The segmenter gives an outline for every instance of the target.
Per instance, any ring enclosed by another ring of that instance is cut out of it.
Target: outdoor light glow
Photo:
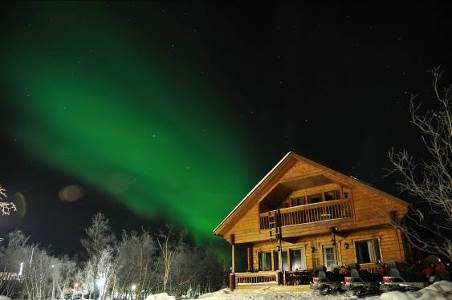
[[[102,278],[95,279],[97,280],[95,282],[97,287],[100,291],[102,293],[104,287],[106,282],[106,279],[102,277]]]
[[[23,271],[23,267],[24,263],[22,261],[19,266],[19,269],[18,276],[22,276]]]
[[[100,3],[73,6],[69,3],[58,5],[37,4],[29,13],[29,18],[16,26],[21,30],[13,31],[1,42],[5,45],[1,71],[2,78],[8,85],[13,110],[17,112],[17,118],[9,130],[23,150],[62,171],[99,188],[135,211],[151,218],[165,219],[186,226],[199,238],[211,236],[212,229],[241,197],[252,183],[245,146],[239,138],[242,130],[236,126],[230,109],[220,104],[227,101],[217,101],[223,96],[209,87],[209,82],[199,76],[199,70],[180,64],[170,56],[150,49],[152,34],[138,37],[123,35],[125,25],[117,26],[116,21]],[[87,22],[72,26],[81,14]],[[19,26],[29,26],[39,31],[25,30]],[[133,34],[140,35],[135,26]]]

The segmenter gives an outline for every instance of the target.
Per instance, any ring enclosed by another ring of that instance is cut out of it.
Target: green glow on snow
[[[128,28],[122,23],[117,22],[99,2],[83,5],[47,3],[35,4],[33,8],[17,11],[21,18],[13,22],[12,34],[3,41],[1,75],[7,86],[13,108],[17,113],[16,123],[11,124],[11,133],[28,153],[63,171],[100,188],[135,211],[151,218],[161,217],[186,226],[199,238],[209,237],[213,228],[247,190],[251,183],[247,164],[246,145],[236,135],[241,129],[234,125],[234,119],[225,99],[211,88],[207,79],[200,76],[200,70],[164,55],[167,43],[157,39],[153,47],[153,32],[142,32],[138,27]],[[162,29],[155,28],[155,33]]]

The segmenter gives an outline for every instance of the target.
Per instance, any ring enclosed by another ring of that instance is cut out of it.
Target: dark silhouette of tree
[[[412,124],[420,133],[422,146],[427,154],[420,159],[416,159],[406,150],[398,152],[391,150],[388,155],[392,166],[389,173],[400,175],[400,180],[396,183],[399,189],[413,198],[413,202],[405,219],[394,222],[394,226],[402,230],[412,246],[425,252],[443,256],[452,261],[452,187],[451,166],[452,152],[451,137],[452,133],[451,110],[452,85],[445,86],[441,84],[442,73],[438,67],[432,71],[433,77],[433,96],[435,100],[436,108],[422,111],[421,105],[417,103],[415,95],[410,100],[410,120]]]

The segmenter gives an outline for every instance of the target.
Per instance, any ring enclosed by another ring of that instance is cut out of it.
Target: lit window
[[[271,252],[259,252],[259,269],[262,271],[267,271],[271,270]]]
[[[355,242],[355,246],[357,259],[357,263],[371,263],[375,262],[380,259],[380,251],[379,246],[378,239],[371,239],[373,240],[359,241]]]
[[[330,270],[337,264],[336,261],[334,247],[332,246],[324,246],[323,248],[324,264],[327,269]]]
[[[302,249],[298,249],[296,250],[290,250],[290,256],[291,270],[294,271],[301,270],[305,270],[306,268],[305,257],[304,252]]]
[[[311,195],[307,196],[307,199],[309,204],[313,203],[317,203],[322,201],[322,194],[313,194],[315,195]]]
[[[288,271],[287,256],[287,251],[282,251],[282,266],[283,270]],[[274,270],[278,270],[279,268],[279,264],[278,251],[274,251],[273,253],[274,257]]]

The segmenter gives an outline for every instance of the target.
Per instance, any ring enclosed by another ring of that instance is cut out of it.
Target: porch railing
[[[273,271],[261,271],[257,272],[249,272],[235,273],[235,280],[236,286],[244,285],[267,284],[276,284],[278,283],[278,279],[277,272]]]
[[[303,205],[280,209],[281,226],[304,224],[330,220],[343,219],[352,217],[352,205],[350,199],[340,199],[336,200],[324,201],[318,203]],[[269,229],[274,227],[276,215],[276,211],[271,211],[260,214],[260,229]]]

